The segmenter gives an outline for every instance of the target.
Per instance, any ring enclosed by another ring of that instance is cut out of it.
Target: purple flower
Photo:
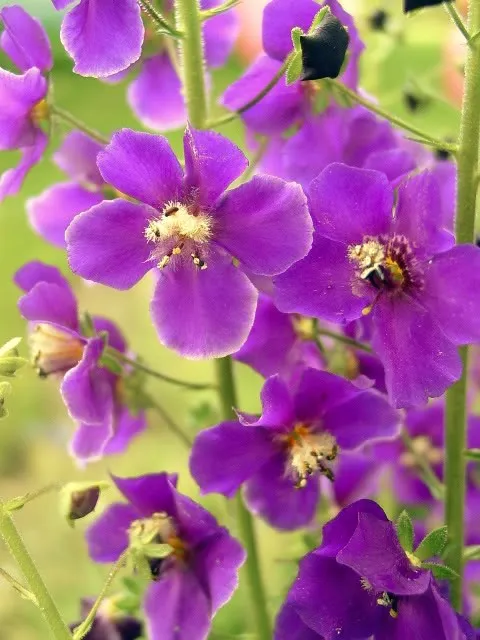
[[[246,169],[247,160],[238,148],[219,134],[188,128],[184,137],[185,173],[165,138],[125,129],[115,134],[107,148],[99,154],[98,165],[104,180],[126,195],[136,199],[138,203],[122,200],[104,202],[77,216],[67,231],[66,237],[70,264],[74,272],[85,278],[119,289],[129,289],[151,269],[156,268],[157,282],[150,312],[162,342],[188,358],[217,357],[234,352],[244,343],[253,322],[258,293],[243,270],[255,274],[271,276],[282,272],[308,252],[312,238],[312,227],[305,199],[299,185],[286,183],[277,178],[261,176],[225,193],[226,188]]]
[[[323,543],[301,561],[298,575],[288,594],[277,620],[274,640],[324,640],[372,638],[376,640],[404,640],[408,638],[419,640],[453,640],[465,640],[468,623],[459,619],[449,604],[442,596],[430,571],[421,568],[421,563],[414,555],[406,553],[399,543],[394,526],[377,504],[368,500],[361,500],[346,508],[323,528]]]
[[[99,458],[104,454],[123,452],[132,438],[145,428],[145,419],[142,413],[136,416],[132,415],[123,400],[122,379],[101,366],[100,359],[104,349],[104,339],[97,335],[90,337],[83,335],[79,320],[77,302],[69,284],[56,268],[39,262],[31,262],[24,265],[15,275],[15,283],[26,293],[19,301],[18,306],[22,316],[30,322],[29,336],[33,363],[41,377],[54,376],[61,379],[61,394],[71,417],[78,425],[70,446],[72,454],[81,462]],[[116,326],[108,320],[96,316],[93,321],[96,332],[105,332],[112,347],[122,352],[126,351],[125,341]]]
[[[56,184],[48,188],[41,194],[27,201],[27,210],[30,224],[44,239],[61,248],[66,248],[65,232],[76,215],[103,201],[107,195],[113,195],[113,190],[107,186],[98,170],[96,162],[97,155],[104,147],[80,131],[72,131],[65,138],[62,144],[53,156],[54,163],[69,176],[69,181]]]
[[[75,61],[74,72],[84,76],[103,77],[120,72],[140,58],[144,36],[144,28],[139,3],[135,0],[81,0],[64,17],[61,30],[61,40],[66,50]],[[72,4],[73,0],[52,0],[56,10],[62,10]]]
[[[84,636],[84,640],[138,640],[143,634],[143,626],[141,622],[135,618],[121,613],[115,610],[115,601],[112,602],[107,599],[102,604],[99,611],[95,617],[93,624],[88,633]],[[72,632],[86,618],[91,608],[94,603],[94,599],[86,598],[81,600],[81,614],[82,620],[70,625]]]
[[[128,547],[150,567],[152,581],[147,590],[144,604],[148,637],[166,640],[202,640],[207,637],[213,616],[231,597],[237,586],[237,572],[246,557],[242,547],[205,509],[177,491],[177,477],[161,473],[132,478],[113,478],[116,485],[128,502],[112,504],[89,529],[86,534],[90,556],[97,562],[115,562]],[[169,545],[171,550],[169,556],[159,559],[149,554],[149,547],[160,544]]]
[[[341,450],[355,450],[368,440],[394,437],[398,430],[398,416],[382,395],[375,391],[362,389],[335,375],[313,369],[306,369],[293,393],[278,376],[269,377],[262,390],[263,415],[259,419],[239,414],[239,422],[226,422],[201,432],[195,440],[190,461],[191,473],[204,493],[215,492],[231,497],[244,483],[246,499],[253,512],[258,513],[272,525],[281,529],[294,529],[309,524],[314,516],[319,496],[319,477],[323,475],[333,482],[335,476],[330,466]]]
[[[52,57],[48,38],[41,24],[27,13],[22,7],[15,5],[5,7],[0,10],[0,20],[4,26],[4,30],[0,37],[0,46],[18,69],[23,72],[20,76],[0,68],[0,151],[9,150],[20,150],[22,157],[18,166],[3,173],[0,177],[0,202],[6,197],[17,193],[30,169],[40,160],[47,145],[47,137],[40,125],[49,119],[49,111],[46,99],[48,91],[48,82],[42,73],[50,71],[52,64]]]
[[[308,191],[311,212],[315,220],[314,246],[308,256],[275,280],[275,302],[282,311],[300,313],[342,324],[371,313],[373,331],[372,344],[385,369],[386,387],[396,407],[414,407],[425,403],[429,397],[439,397],[461,375],[461,365],[456,346],[480,340],[480,302],[476,293],[480,284],[480,250],[472,245],[452,246],[454,237],[437,223],[436,215],[441,206],[436,180],[427,172],[418,174],[400,184],[394,211],[394,191],[382,173],[334,164],[325,169],[311,184]]]

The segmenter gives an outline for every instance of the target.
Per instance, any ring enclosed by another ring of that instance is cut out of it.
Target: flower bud
[[[12,377],[16,374],[17,370],[24,366],[26,360],[20,356],[17,347],[21,340],[21,338],[13,338],[0,348],[0,376],[8,377]]]
[[[95,510],[100,494],[101,490],[109,487],[108,483],[104,482],[82,482],[80,483],[69,483],[62,488],[60,492],[61,509],[69,524],[73,526],[73,521],[83,518]]]
[[[302,73],[301,80],[305,81],[326,78],[335,78],[339,75],[345,60],[345,57],[349,42],[349,36],[347,30],[343,25],[340,20],[331,14],[327,14],[319,25],[309,34],[300,36],[300,41],[302,53]]]
[[[435,6],[443,3],[444,2],[450,2],[453,0],[404,0],[404,12],[407,13],[414,10],[430,6]]]

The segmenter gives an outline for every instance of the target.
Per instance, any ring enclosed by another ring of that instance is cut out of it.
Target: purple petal
[[[74,272],[86,279],[122,290],[128,289],[138,282],[152,267],[149,246],[143,235],[148,223],[155,215],[150,208],[122,200],[104,201],[104,202],[77,216],[68,228],[65,235],[70,266]]]
[[[283,312],[300,313],[307,316],[316,317],[335,323],[345,323],[361,317],[362,311],[370,302],[369,298],[354,296],[353,289],[354,270],[347,254],[347,250],[344,244],[329,240],[314,232],[313,246],[309,254],[291,267],[284,273],[274,279],[274,300],[277,307]]]
[[[283,427],[283,431],[288,430],[295,420],[294,406],[292,396],[286,382],[279,375],[274,375],[266,380],[261,391],[262,414],[259,419],[247,420],[240,416],[239,418],[241,423],[249,426],[261,426],[278,428]]]
[[[300,186],[294,183],[288,183],[272,176],[255,176],[250,181],[227,193],[217,210],[219,228],[214,238],[249,271],[263,275],[278,275],[307,254],[312,244],[313,225],[309,214],[306,199]]]
[[[416,407],[425,404],[429,397],[440,397],[449,386],[459,379],[461,372],[461,362],[456,348],[441,330],[429,311],[412,299],[402,295],[389,298],[382,296],[374,307],[373,314],[375,328],[372,344],[385,368],[386,384],[392,404],[398,408]]]
[[[165,511],[170,516],[175,514],[174,488],[167,473],[159,473],[155,474],[149,474],[137,477],[123,478],[112,476],[114,482],[118,489],[132,506],[144,517],[151,516],[153,513]]]
[[[303,489],[295,488],[295,479],[286,473],[287,461],[283,452],[270,459],[245,485],[245,499],[251,511],[266,520],[271,526],[283,530],[293,530],[309,525],[314,517],[319,499],[319,484],[316,478],[312,478]]]
[[[415,169],[416,165],[415,161],[411,154],[402,149],[389,149],[370,154],[363,165],[364,168],[383,172],[387,176],[388,180],[396,185],[401,178]]]
[[[352,400],[362,392],[349,381],[332,373],[309,368],[303,372],[295,397],[295,415],[297,420],[303,422],[313,422],[321,418],[322,422],[327,413]]]
[[[145,413],[141,412],[137,415],[132,415],[127,407],[123,407],[120,411],[120,414],[115,417],[114,432],[104,447],[103,454],[108,455],[119,454],[125,452],[128,448],[132,440],[146,429],[147,423]]]
[[[393,191],[384,173],[350,167],[335,162],[326,168],[311,184],[308,191],[311,212],[318,225],[318,233],[334,241],[348,245],[360,244],[365,236],[378,236],[388,232],[392,223]]]
[[[164,204],[168,201],[174,201],[182,198],[182,169],[166,138],[158,135],[136,132],[129,129],[123,129],[114,134],[110,143],[98,156],[98,166],[105,181],[112,185],[122,193],[158,209],[162,209]]]
[[[75,61],[74,72],[84,76],[104,77],[121,71],[140,58],[144,34],[144,29],[140,8],[136,0],[82,0],[64,18],[61,30],[61,41],[67,51]]]
[[[60,10],[62,10],[72,4],[73,0],[52,0],[53,6],[54,4],[55,9]]]
[[[429,262],[425,272],[424,291],[422,291],[422,302],[426,306],[449,339],[456,344],[460,345],[480,342],[480,300],[478,294],[480,290],[480,249],[473,245],[459,245],[446,252],[436,256]]]
[[[314,0],[271,0],[264,9],[263,18],[263,48],[268,55],[277,60],[282,61],[292,51],[293,47],[291,36],[291,31],[295,26],[299,27],[304,31],[308,31],[313,19],[320,9],[319,3]]]
[[[246,426],[235,422],[225,422],[209,429],[204,430],[197,435],[192,450],[190,458],[190,472],[200,488],[202,493],[220,493],[230,498],[234,496],[239,487],[253,475],[276,453],[277,449],[267,428]]]
[[[139,518],[139,513],[130,505],[117,503],[110,505],[90,527],[86,531],[85,535],[88,546],[90,556],[95,562],[106,563],[115,562],[123,552],[129,545],[128,534],[128,530],[132,522]]]
[[[354,449],[370,440],[395,437],[398,433],[400,425],[399,415],[390,405],[383,395],[375,391],[365,391],[357,396],[327,411],[322,420],[322,429],[334,435],[341,449]]]
[[[32,108],[45,97],[48,89],[46,80],[42,75],[39,69],[35,68],[29,69],[24,75],[17,75],[0,68],[0,150],[6,150],[27,147],[32,147],[39,139],[39,130],[30,115]]]
[[[351,568],[361,577],[366,578],[376,591],[392,592],[396,595],[411,595],[424,593],[430,584],[430,575],[428,571],[417,568],[411,564],[399,542],[393,523],[382,521],[367,513],[360,513],[358,519],[358,526],[349,541],[336,557],[338,562]]]
[[[61,387],[61,393],[70,415],[73,420],[89,424],[101,424],[112,417],[113,406],[112,389],[110,378],[107,371],[99,367],[98,362],[104,348],[104,344],[102,338],[92,338],[85,347],[82,360],[65,374]]]
[[[101,194],[89,191],[74,183],[60,183],[49,188],[37,197],[31,198],[27,201],[27,211],[30,224],[39,235],[56,246],[66,248],[65,235],[66,229],[77,215],[102,202],[103,198]]]
[[[52,282],[38,282],[24,296],[19,299],[18,306],[20,312],[24,318],[30,321],[40,323],[44,322],[66,327],[74,331],[78,331],[78,309],[75,297],[71,289],[63,283],[61,284],[56,284]]]
[[[232,49],[238,34],[239,28],[239,21],[237,12],[234,10],[229,10],[204,22],[203,32],[206,62],[207,66],[213,68],[220,67],[224,65]],[[201,0],[200,6],[203,10],[213,8],[221,5],[221,0]]]
[[[201,587],[196,577],[191,571],[173,568],[162,576],[158,581],[151,584],[147,591],[144,603],[146,618],[147,633],[149,638],[160,638],[180,640],[206,640],[211,624],[211,616],[210,605],[206,594]]]
[[[102,423],[96,424],[79,424],[76,430],[69,445],[70,454],[81,464],[101,459],[106,445],[112,437],[113,433],[112,421],[109,418]]]
[[[99,188],[103,187],[105,183],[97,167],[97,155],[105,147],[82,132],[74,130],[65,136],[61,145],[53,155],[54,162],[68,175],[70,179],[83,185],[92,185]]]
[[[300,83],[294,83],[288,86],[282,78],[263,99],[243,113],[241,117],[247,126],[254,132],[270,136],[283,131],[295,123],[304,113],[306,106],[306,100]],[[260,56],[247,70],[244,75],[227,89],[222,98],[222,103],[231,111],[239,110],[257,95],[270,82],[280,69],[281,63],[271,59],[267,56]]]
[[[43,71],[49,71],[53,64],[52,54],[47,34],[39,21],[26,12],[21,6],[7,6],[0,10],[0,20],[4,22],[5,29],[0,40],[2,48],[18,68],[22,71],[35,67]]]
[[[363,453],[354,453],[342,452],[335,466],[335,480],[332,487],[336,504],[342,507],[346,506],[357,500],[377,495],[379,488],[379,465],[378,461]],[[397,485],[394,483],[395,488],[397,491]]]
[[[166,52],[144,60],[138,75],[130,85],[128,91],[128,100],[131,107],[137,117],[145,126],[155,130],[162,131],[179,128],[186,123],[186,112],[180,79],[171,62],[169,55]]]
[[[287,600],[283,605],[276,619],[273,640],[319,640],[319,635],[308,627],[302,620],[293,607]]]
[[[200,207],[210,208],[229,186],[235,180],[244,172],[248,165],[248,160],[240,149],[224,136],[212,131],[202,131],[187,127],[184,137],[185,167],[185,177],[186,189],[188,193],[195,192],[195,202]]]
[[[207,539],[204,544],[195,549],[194,570],[208,595],[212,614],[229,601],[238,585],[238,570],[245,560],[245,551],[238,541],[230,536],[226,529],[220,529],[216,534]]]
[[[37,135],[31,146],[24,147],[20,149],[22,156],[19,164],[14,168],[8,170],[0,176],[0,203],[5,197],[17,194],[21,188],[26,177],[30,171],[41,159],[47,146],[48,140],[47,136],[42,131],[37,131]]]
[[[197,269],[192,263],[182,263],[177,269],[165,269],[160,274],[151,305],[151,314],[161,342],[186,357],[195,358],[221,357],[236,352],[245,341],[253,323],[257,297],[257,292],[245,274],[231,263],[226,257],[212,254],[206,270]]]
[[[452,247],[454,243],[454,236],[439,225],[443,222],[438,214],[441,209],[440,193],[437,181],[430,172],[425,171],[409,178],[400,185],[398,192],[398,199],[394,227],[394,232],[399,235],[403,235],[411,241],[416,248],[416,252],[427,258],[440,251],[444,251]]]
[[[287,597],[287,602],[301,618],[302,622],[317,633],[324,640],[363,638],[369,638],[373,631],[377,606],[375,596],[363,588],[360,581],[360,576],[350,569],[339,564],[333,559],[320,556],[314,552],[307,555],[301,562],[298,576]]]
[[[26,292],[30,291],[38,282],[43,282],[55,284],[65,288],[70,291],[71,290],[69,282],[64,277],[61,273],[58,268],[38,261],[32,261],[23,265],[14,275],[14,281],[17,286]]]

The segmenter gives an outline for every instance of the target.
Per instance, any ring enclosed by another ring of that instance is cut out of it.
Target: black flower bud
[[[327,78],[335,78],[339,75],[343,65],[349,42],[349,36],[347,30],[336,16],[328,14],[324,18],[319,26],[314,29],[311,34],[299,36],[302,54],[302,71],[301,80],[306,81]]]
[[[368,21],[371,29],[375,31],[385,31],[387,25],[389,20],[389,14],[384,10],[380,9],[375,11],[369,16]]]
[[[63,514],[71,526],[75,520],[83,518],[94,511],[97,505],[101,490],[109,487],[108,483],[102,482],[84,482],[80,483],[70,483],[64,486],[61,490],[61,506]]]
[[[444,2],[450,2],[453,0],[404,0],[404,12],[407,13],[414,10],[430,6],[435,6],[443,3]]]

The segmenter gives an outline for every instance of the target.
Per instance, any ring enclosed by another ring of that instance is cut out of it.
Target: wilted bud
[[[384,10],[380,9],[375,11],[369,16],[368,21],[371,29],[375,31],[385,31],[387,25],[389,20],[389,14]]]
[[[441,4],[444,2],[450,2],[453,0],[404,0],[404,12],[407,13],[413,10],[430,6],[433,6]]]
[[[326,78],[335,78],[339,75],[343,65],[349,42],[349,36],[347,30],[343,25],[340,20],[331,14],[327,14],[317,28],[309,34],[300,36],[300,42],[302,53],[302,71],[301,80],[305,81]]]
[[[82,482],[80,483],[69,483],[62,488],[60,492],[61,508],[63,514],[72,527],[74,521],[83,518],[95,510],[101,491],[109,487],[108,483],[104,482]]]
[[[16,371],[25,365],[26,361],[25,359],[19,356],[18,345],[21,341],[21,338],[13,338],[0,348],[0,376],[9,377],[13,377],[16,373]]]

